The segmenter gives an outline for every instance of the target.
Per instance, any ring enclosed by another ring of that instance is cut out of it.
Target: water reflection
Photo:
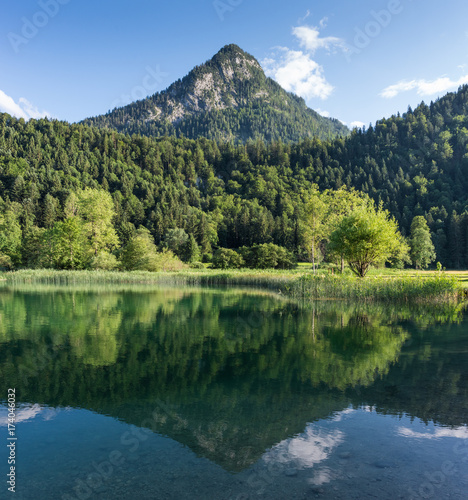
[[[311,468],[315,465],[328,459],[329,457],[344,440],[344,435],[342,431],[336,430],[332,432],[321,429],[317,429],[312,425],[309,424],[303,433],[296,437],[285,440],[279,443],[273,447],[263,456],[263,460],[267,463],[281,464],[302,469],[307,468]]]
[[[337,301],[304,305],[260,291],[139,287],[85,287],[19,286],[0,289],[0,394],[15,385],[21,406],[17,416],[21,422],[71,418],[72,407],[85,409],[172,439],[227,471],[240,473],[244,482],[264,485],[246,491],[266,491],[277,482],[271,477],[298,478],[319,489],[329,483],[347,479],[338,469],[346,469],[352,458],[360,456],[350,437],[374,447],[371,438],[389,447],[411,440],[467,439],[468,367],[466,361],[468,334],[463,309],[452,306],[435,309],[384,308],[370,305],[347,306]],[[356,429],[375,412],[449,427],[429,432],[408,422],[391,430]],[[364,461],[371,470],[379,469],[380,451]],[[401,444],[392,460],[404,461],[405,453]],[[357,476],[355,469],[346,474]]]

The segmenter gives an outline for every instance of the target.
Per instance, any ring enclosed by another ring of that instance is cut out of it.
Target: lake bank
[[[402,273],[398,275],[376,275],[361,279],[348,275],[335,275],[320,273],[313,275],[306,272],[266,270],[210,270],[206,269],[180,272],[165,272],[155,273],[139,271],[127,272],[103,271],[22,270],[3,274],[2,278],[6,284],[32,283],[70,284],[100,283],[105,284],[130,284],[193,285],[252,286],[272,290],[296,298],[315,300],[325,299],[363,300],[367,302],[411,302],[418,303],[460,301],[466,299],[466,291],[456,276],[443,273],[408,275]]]

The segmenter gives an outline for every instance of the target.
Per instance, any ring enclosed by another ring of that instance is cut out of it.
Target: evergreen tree
[[[190,234],[188,239],[185,245],[184,253],[184,257],[183,259],[185,262],[192,263],[200,261],[200,250],[198,245],[193,234]]]
[[[411,226],[410,249],[411,247],[410,253],[411,259],[416,269],[426,269],[430,263],[436,261],[436,255],[434,246],[432,242],[430,231],[427,222],[425,218],[421,216],[416,216],[413,220]]]
[[[162,244],[163,248],[165,248],[171,251],[178,256],[184,260],[187,254],[186,252],[187,246],[189,241],[189,237],[183,228],[175,228],[167,231]]]

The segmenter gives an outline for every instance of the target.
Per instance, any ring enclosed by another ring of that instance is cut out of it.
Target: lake
[[[468,498],[468,316],[453,306],[429,308],[394,307],[326,301],[305,305],[262,290],[226,288],[181,288],[121,285],[103,286],[3,285],[0,289],[0,469],[3,479],[0,498],[33,499],[226,499],[355,499]],[[16,402],[15,422],[16,497],[8,491],[8,391],[14,387]]]

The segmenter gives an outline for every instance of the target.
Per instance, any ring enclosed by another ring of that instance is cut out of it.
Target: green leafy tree
[[[208,254],[212,252],[212,243],[217,244],[217,233],[213,226],[213,223],[209,221],[205,213],[202,213],[199,221],[197,229],[197,233],[198,239],[202,253]]]
[[[353,189],[349,189],[345,186],[337,190],[327,190],[324,194],[324,200],[327,206],[326,225],[327,223],[327,235],[330,236],[333,231],[340,223],[343,218],[348,215],[354,210],[359,207],[363,208],[372,206],[372,201],[368,196]],[[344,266],[345,262],[344,255],[341,254],[337,256],[341,264],[341,273],[344,273]]]
[[[0,255],[1,259],[0,266],[6,268],[12,268],[20,260],[20,251],[22,239],[22,233],[19,221],[18,212],[9,209],[0,215]]]
[[[410,253],[411,259],[416,269],[424,269],[428,267],[430,263],[434,262],[436,259],[436,255],[429,228],[425,217],[421,216],[417,216],[413,218],[411,226],[410,249],[411,247]]]
[[[48,234],[46,229],[35,226],[30,226],[24,231],[23,235],[21,251],[22,259],[22,265],[27,268],[38,268],[47,267],[50,261],[52,241]]]
[[[320,243],[327,235],[328,228],[326,223],[327,209],[327,204],[323,195],[319,192],[317,187],[315,185],[308,197],[305,207],[306,225],[306,241],[308,241],[311,251],[311,255],[313,268],[313,272],[316,273],[316,257],[318,246]]]
[[[174,228],[167,231],[163,241],[163,248],[170,250],[184,260],[186,254],[186,250],[189,237],[185,230],[181,228]]]
[[[111,250],[119,244],[119,240],[113,224],[113,219],[115,214],[113,201],[111,195],[107,192],[101,189],[95,189],[87,188],[77,192],[78,204],[78,214],[84,222],[84,228],[92,250],[93,255],[96,257],[101,250]]]
[[[157,252],[155,243],[150,233],[146,228],[140,227],[124,247],[121,253],[121,261],[122,267],[126,270],[148,270],[152,256],[154,256]]]
[[[178,257],[174,255],[172,251],[165,249],[160,252],[158,252],[153,238],[148,230],[144,227],[140,227],[124,247],[121,253],[121,265],[124,269],[132,271],[135,270],[143,270],[152,272],[165,271],[173,271],[180,270],[185,267]]]
[[[79,215],[79,199],[76,193],[75,192],[71,192],[65,201],[64,212],[65,218]]]
[[[349,215],[344,217],[330,236],[330,245],[333,251],[344,257],[353,273],[360,277],[365,277],[371,265],[382,263],[387,261],[397,254],[400,255],[407,251],[407,246],[398,230],[398,225],[388,212],[380,207],[367,208],[359,207]]]
[[[86,236],[86,232],[82,220],[77,216],[70,216],[63,221],[55,223],[51,233],[47,233],[52,239],[52,257],[55,267],[62,269],[80,269],[87,266],[87,256],[89,253],[89,245]]]

